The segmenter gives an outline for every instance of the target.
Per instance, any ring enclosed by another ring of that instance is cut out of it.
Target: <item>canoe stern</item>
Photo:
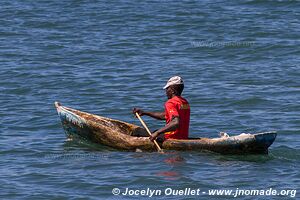
[[[89,138],[90,132],[89,128],[87,125],[85,120],[79,116],[74,113],[69,111],[58,103],[59,102],[55,102],[55,105],[63,127],[68,138],[72,138],[80,136],[84,138],[89,139]]]

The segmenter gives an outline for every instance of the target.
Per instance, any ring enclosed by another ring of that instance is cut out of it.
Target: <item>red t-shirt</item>
[[[189,126],[190,116],[190,108],[189,104],[187,100],[180,96],[175,96],[167,101],[165,104],[165,116],[167,125],[170,121],[171,121],[173,117],[179,117],[180,121],[179,123],[179,127],[174,131],[165,133],[165,138],[168,139],[188,139]]]

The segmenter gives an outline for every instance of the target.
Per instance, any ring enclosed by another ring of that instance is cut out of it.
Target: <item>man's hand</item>
[[[157,132],[156,132],[152,133],[152,135],[148,138],[153,142],[159,135],[159,133]]]
[[[132,113],[133,111],[134,116],[136,112],[137,113],[141,116],[145,115],[144,114],[144,111],[138,108],[133,108]]]

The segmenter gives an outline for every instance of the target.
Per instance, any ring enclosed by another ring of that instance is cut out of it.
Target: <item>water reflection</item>
[[[163,159],[163,161],[166,165],[166,169],[171,169],[169,170],[165,170],[157,172],[156,175],[157,176],[163,177],[166,180],[176,180],[183,176],[182,175],[180,171],[181,166],[183,166],[186,162],[185,158],[179,154],[175,152],[169,152],[165,154],[166,156],[167,157]]]

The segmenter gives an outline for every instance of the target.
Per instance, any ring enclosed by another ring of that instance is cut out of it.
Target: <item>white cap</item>
[[[172,85],[177,85],[184,84],[184,83],[181,77],[177,76],[173,76],[175,77],[171,77],[168,81],[166,85],[165,85],[163,89],[165,89]]]

